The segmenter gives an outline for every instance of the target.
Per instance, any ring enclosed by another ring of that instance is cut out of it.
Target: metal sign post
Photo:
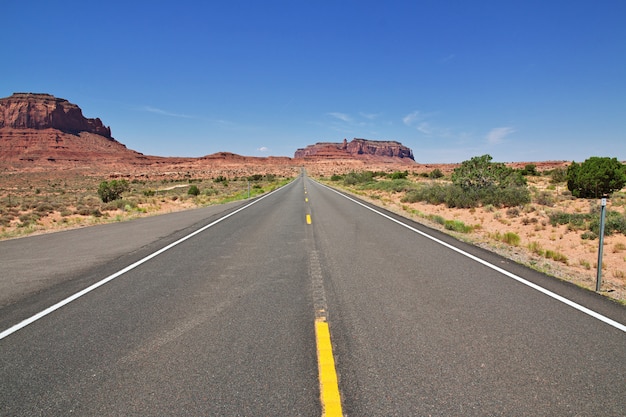
[[[601,287],[602,269],[603,246],[604,236],[605,211],[607,199],[602,197],[601,202],[601,206],[599,238],[598,263],[597,261],[597,273],[596,292],[599,292]]]

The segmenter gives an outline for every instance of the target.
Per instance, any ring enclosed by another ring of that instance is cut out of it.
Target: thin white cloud
[[[429,135],[433,133],[433,129],[428,122],[423,122],[418,125],[417,130],[427,135]]]
[[[261,147],[257,149],[257,150],[261,152],[265,152],[264,153],[269,151],[269,148],[264,146]]]
[[[457,135],[452,128],[433,125],[428,122],[420,122],[416,129],[425,135],[445,139],[455,139],[459,136]]]
[[[505,138],[509,135],[515,132],[515,129],[511,127],[497,127],[499,128],[494,128],[490,130],[486,137],[488,143],[493,144],[493,145],[502,143]]]
[[[215,123],[221,126],[226,126],[231,127],[236,125],[237,124],[233,122],[228,120],[222,119],[215,119],[214,122]]]
[[[411,126],[413,122],[419,119],[421,112],[416,110],[402,118],[403,122],[406,126]]]
[[[363,117],[370,120],[373,120],[377,118],[382,114],[380,113],[365,113],[361,112],[358,114]]]
[[[329,112],[328,115],[338,119],[345,122],[351,122],[352,120],[352,118],[348,115],[344,113],[336,112]]]
[[[139,110],[171,117],[184,118],[193,118],[193,116],[188,115],[184,114],[180,114],[171,112],[157,108],[149,106],[144,106],[140,108],[141,109]]]

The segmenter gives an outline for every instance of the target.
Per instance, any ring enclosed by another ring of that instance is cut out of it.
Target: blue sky
[[[6,97],[15,92],[47,92],[80,105],[86,117],[100,117],[118,141],[144,154],[167,156],[201,156],[222,151],[255,156],[293,156],[295,149],[320,141],[340,141],[356,137],[378,140],[396,140],[412,148],[418,163],[458,162],[488,153],[497,161],[583,160],[591,156],[611,156],[626,161],[626,2],[622,0],[426,1],[269,0],[261,1],[68,1],[21,1],[4,2],[0,30],[4,48],[0,76],[0,97]]]

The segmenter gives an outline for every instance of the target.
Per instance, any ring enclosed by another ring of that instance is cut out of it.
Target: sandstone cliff
[[[111,139],[111,132],[109,127],[104,126],[99,118],[89,119],[84,117],[80,108],[66,100],[47,94],[21,93],[15,93],[10,97],[0,99],[0,128],[28,129],[27,128],[40,130],[51,128],[59,130],[66,133],[77,134],[81,132],[90,132]]]
[[[64,99],[47,94],[17,93],[9,97],[0,99],[0,161],[14,168],[53,165],[60,167],[91,166],[115,163],[132,164],[142,163],[146,159],[139,153],[128,149],[111,137],[110,128],[104,126],[99,118],[89,119],[84,117],[80,108]]]
[[[407,159],[415,160],[411,149],[396,141],[378,141],[355,138],[349,142],[345,139],[342,143],[320,142],[297,150],[293,158],[316,159],[368,158],[375,157]]]

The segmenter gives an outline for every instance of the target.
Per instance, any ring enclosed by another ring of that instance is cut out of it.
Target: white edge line
[[[0,340],[14,333],[66,305],[86,294],[126,273],[172,248],[198,234],[251,206],[280,190],[286,187],[281,187],[273,191],[228,214],[164,247],[115,273],[80,291],[66,298],[38,313],[7,329],[0,333]]]
[[[400,225],[456,252],[500,273],[540,292],[584,313],[601,321],[621,331],[626,332],[626,326],[568,299],[531,282],[526,280],[521,277],[503,269],[456,247],[404,223],[375,209],[332,188],[320,183],[315,182],[318,184],[363,207]]]

